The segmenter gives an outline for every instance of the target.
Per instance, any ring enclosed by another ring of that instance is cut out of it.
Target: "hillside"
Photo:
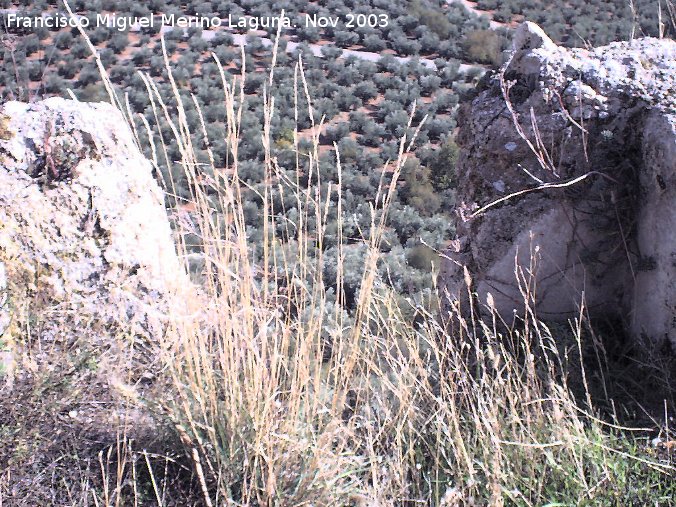
[[[0,505],[289,506],[670,505],[676,494],[673,316],[674,128],[673,18],[649,1],[636,7],[650,13],[638,21],[617,3],[592,0],[556,10],[545,3],[406,1],[150,2],[72,2],[76,18],[90,27],[38,28],[55,11],[54,2],[1,2],[6,30],[1,40],[0,99]],[[583,49],[573,35],[588,20],[587,39],[614,44]],[[283,9],[287,19],[279,30],[262,26]],[[203,28],[162,27],[170,19],[205,24]],[[652,29],[661,14],[665,38],[644,38]],[[538,17],[554,39],[533,23],[521,23],[524,15]],[[305,26],[307,19],[322,19],[323,28]]]
[[[413,295],[432,285],[428,267],[435,258],[434,249],[443,249],[454,234],[450,227],[453,204],[453,162],[457,152],[453,139],[456,106],[488,66],[500,63],[508,38],[506,30],[489,31],[489,15],[477,15],[474,8],[486,8],[494,20],[517,21],[525,7],[506,3],[497,6],[426,0],[390,2],[286,2],[191,2],[176,4],[162,1],[140,4],[129,2],[74,2],[72,8],[91,23],[87,31],[115,88],[132,112],[153,118],[144,72],[154,82],[162,102],[175,112],[176,104],[165,66],[159,32],[165,32],[165,49],[184,103],[187,123],[195,141],[197,164],[203,164],[206,179],[216,176],[208,168],[210,155],[217,170],[226,166],[226,112],[222,102],[221,77],[213,52],[230,80],[246,69],[247,76],[243,109],[240,177],[255,190],[246,200],[248,226],[257,229],[260,203],[253,194],[265,177],[260,133],[263,123],[263,92],[278,26],[248,31],[284,11],[291,26],[282,30],[274,77],[269,85],[277,112],[271,119],[272,152],[282,171],[294,170],[293,130],[299,128],[298,145],[305,152],[311,145],[311,127],[296,67],[302,53],[304,77],[318,127],[323,180],[335,182],[333,143],[337,143],[342,153],[343,186],[347,193],[344,208],[350,218],[348,235],[358,241],[368,225],[368,196],[373,196],[382,177],[389,178],[382,166],[397,157],[399,140],[404,131],[418,131],[390,214],[392,226],[383,244],[393,262],[389,268],[392,285],[402,294]],[[64,95],[67,87],[81,100],[106,100],[107,95],[99,79],[99,72],[86,44],[73,27],[31,29],[14,20],[4,44],[4,64],[0,76],[0,93],[8,100]],[[613,3],[602,3],[593,7],[571,4],[565,23],[593,43],[630,36],[633,17]],[[181,158],[177,145],[170,143],[160,166],[166,187],[173,180],[170,198],[186,205],[192,192],[176,162]],[[25,4],[4,3],[5,21],[10,13],[25,20],[65,11],[58,1]],[[558,11],[540,9],[535,19],[557,38],[579,45],[571,36],[557,36]],[[595,35],[569,23],[580,14],[595,26],[609,27],[611,34]],[[642,31],[653,33],[654,4],[640,5]],[[162,19],[175,19],[181,16],[198,24],[186,29],[162,25]],[[152,15],[158,18],[152,26],[132,28],[126,25]],[[158,127],[166,139],[173,134],[162,119]],[[619,24],[596,23],[594,16],[611,17]],[[201,119],[189,94],[194,94],[204,113]],[[307,23],[306,18],[326,20],[323,28]],[[209,140],[208,147],[202,139],[202,120]],[[213,27],[213,19],[222,20],[225,26]],[[351,281],[350,294],[356,290],[357,280]],[[140,121],[135,120],[140,133],[146,131]],[[415,105],[412,126],[406,126]],[[670,17],[664,16],[668,34]],[[245,43],[243,58],[238,46]],[[509,20],[502,14],[509,6]]]
[[[405,184],[391,210],[393,227],[383,245],[392,252],[391,283],[404,293],[413,295],[431,284],[428,266],[434,255],[420,240],[439,250],[449,239],[448,217],[454,200],[448,183],[452,178],[454,111],[460,98],[484,69],[461,64],[463,34],[487,26],[464,10],[445,5],[443,18],[431,17],[432,6],[418,8],[434,27],[420,26],[403,4],[388,4],[388,29],[324,30],[321,34],[303,29],[284,31],[275,60],[276,68],[271,88],[277,111],[270,126],[274,144],[271,150],[282,171],[294,171],[293,131],[298,127],[300,148],[306,152],[312,145],[312,131],[298,69],[298,55],[303,54],[303,77],[312,102],[319,138],[323,180],[335,182],[333,142],[341,148],[346,217],[352,217],[347,234],[358,242],[369,224],[367,196],[374,196],[387,161],[397,158],[399,139],[406,130],[412,106],[416,105],[411,132],[426,118],[417,135],[412,156],[405,170]],[[167,55],[172,64],[172,75],[183,97],[188,125],[195,138],[197,163],[206,164],[209,156],[201,134],[203,119],[216,169],[226,167],[225,118],[220,71],[212,53],[218,58],[228,80],[247,69],[243,112],[240,177],[254,189],[246,203],[246,216],[253,235],[257,234],[260,203],[253,194],[265,177],[262,163],[264,156],[259,134],[263,123],[263,89],[272,60],[272,48],[264,43],[277,33],[254,32],[245,39],[234,30],[183,30],[176,28],[165,33]],[[3,95],[9,99],[60,94],[69,86],[81,100],[100,100],[106,97],[95,65],[83,40],[64,28],[56,33],[38,29],[16,39],[12,48],[6,48]],[[100,56],[117,91],[127,94],[130,110],[153,118],[147,89],[139,70],[155,82],[161,100],[175,112],[176,102],[167,75],[159,34],[100,27],[89,31],[92,42],[100,48]],[[328,16],[328,9],[309,4],[269,5],[219,3],[220,11],[207,10],[205,5],[187,5],[180,13],[210,15],[268,15],[284,8],[290,17],[302,12]],[[161,168],[166,185],[172,177],[178,203],[186,203],[192,193],[180,168],[171,162],[181,158],[176,144],[170,144]],[[173,11],[162,3],[140,6],[115,3],[115,11],[141,16],[153,11],[167,15]],[[113,6],[104,4],[72,7],[81,15],[111,13]],[[332,16],[340,17],[344,29],[346,7],[330,6]],[[421,52],[428,60],[405,62],[396,59]],[[31,4],[29,13],[49,11],[48,5]],[[188,94],[194,94],[204,114],[201,119]],[[410,51],[397,46],[398,39],[410,41],[414,46]],[[159,122],[164,137],[172,137],[167,123]],[[341,43],[341,32],[357,38],[350,43]],[[425,41],[424,33],[432,37],[424,50],[417,41]],[[375,14],[384,12],[381,7],[364,7]],[[381,60],[367,55],[386,50]],[[287,54],[284,45],[301,43]],[[349,292],[354,293],[358,280],[351,280]],[[235,41],[245,44],[243,58]],[[341,46],[353,52],[341,58]],[[385,46],[370,43],[373,38],[386,42]],[[205,178],[214,178],[214,172],[205,169]]]

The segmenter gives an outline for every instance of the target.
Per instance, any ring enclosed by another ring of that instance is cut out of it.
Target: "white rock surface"
[[[120,114],[107,103],[92,104],[54,98],[35,103],[8,102],[0,108],[0,246],[0,282],[6,277],[7,303],[0,312],[0,332],[6,327],[4,341],[9,341],[27,319],[38,317],[43,322],[44,339],[70,333],[91,334],[92,340],[117,331],[149,339],[162,323],[173,287],[184,279],[176,254],[160,188],[152,175],[152,167],[135,146],[131,132]],[[11,315],[12,325],[6,325]]]

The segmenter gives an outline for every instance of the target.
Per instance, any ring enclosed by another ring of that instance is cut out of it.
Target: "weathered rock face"
[[[0,331],[5,349],[14,335],[26,331],[26,324],[39,322],[41,340],[54,340],[68,333],[94,340],[118,333],[128,336],[152,338],[162,324],[172,286],[182,279],[160,188],[153,178],[151,165],[141,154],[135,145],[130,131],[120,114],[108,104],[91,104],[53,98],[37,103],[8,102],[0,108]]]
[[[616,43],[590,50],[558,48],[534,23],[524,23],[515,34],[513,55],[502,74],[483,80],[477,96],[460,110],[458,142],[462,148],[458,164],[460,216],[457,223],[458,240],[444,274],[452,298],[466,302],[468,293],[462,266],[466,266],[472,276],[472,289],[484,305],[490,291],[497,311],[510,323],[514,312],[523,314],[525,279],[530,279],[537,315],[543,319],[565,319],[578,315],[583,293],[590,314],[622,319],[631,335],[638,339],[646,338],[658,346],[668,340],[676,346],[676,93],[676,43],[670,40],[644,39]],[[514,273],[519,273],[521,289]]]

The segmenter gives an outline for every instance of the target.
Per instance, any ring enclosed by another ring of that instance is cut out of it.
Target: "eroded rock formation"
[[[51,98],[37,103],[8,102],[0,108],[0,329],[4,349],[20,333],[25,334],[30,325],[46,343],[81,336],[95,343],[98,339],[108,341],[117,334],[134,339],[155,339],[167,308],[173,284],[182,278],[163,201],[163,193],[152,175],[151,164],[140,153],[122,116],[109,104],[92,104]]]
[[[460,109],[458,142],[462,148],[458,165],[460,215],[457,222],[458,239],[444,274],[451,297],[463,305],[468,299],[463,266],[468,268],[478,302],[485,305],[489,292],[498,312],[509,322],[524,311],[523,291],[533,291],[537,315],[543,319],[567,319],[578,315],[582,294],[591,315],[622,319],[630,335],[658,346],[669,341],[676,346],[676,93],[676,42],[647,38],[587,50],[560,48],[535,24],[527,22],[518,29],[514,39],[514,53],[502,72],[483,80],[475,98]]]

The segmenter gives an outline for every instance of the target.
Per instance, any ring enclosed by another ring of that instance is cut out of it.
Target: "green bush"
[[[430,171],[430,180],[432,184],[437,191],[443,191],[457,187],[457,173],[456,166],[459,154],[459,148],[451,136],[448,136],[438,152],[434,156],[429,165]]]
[[[494,30],[476,30],[467,34],[463,43],[464,51],[468,59],[475,62],[484,63],[496,66],[500,65],[502,58],[502,42],[500,37]]]

